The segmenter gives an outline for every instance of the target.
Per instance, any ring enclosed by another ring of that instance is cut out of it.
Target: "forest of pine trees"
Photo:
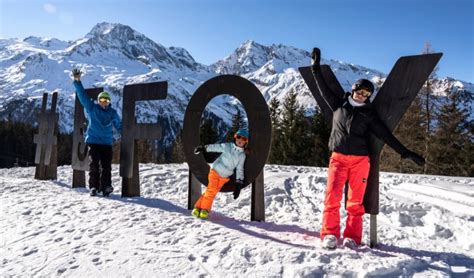
[[[427,114],[426,107],[426,96],[420,93],[408,110],[395,130],[394,135],[408,148],[420,154],[426,158],[426,167],[421,167],[408,160],[402,160],[399,155],[387,146],[383,148],[380,163],[381,170],[405,173],[416,173],[440,175],[465,176],[474,176],[474,124],[470,119],[470,112],[468,108],[472,102],[472,93],[462,90],[451,92],[446,92],[446,98],[442,103],[436,97],[430,100],[435,103]]]
[[[34,166],[35,154],[35,146],[33,142],[33,136],[37,133],[37,129],[28,124],[22,123],[18,123],[11,121],[0,121],[0,168],[4,168],[16,166]],[[66,165],[71,164],[72,138],[72,134],[58,134],[58,165]]]
[[[297,95],[293,89],[281,103],[275,98],[271,100],[269,107],[272,124],[272,144],[268,161],[270,164],[293,165],[301,165],[327,167],[329,159],[329,152],[327,143],[329,139],[330,130],[322,115],[318,112],[310,116],[306,115],[302,106],[298,104],[296,99]]]
[[[433,83],[437,76],[437,69],[436,67],[394,131],[394,135],[409,149],[418,153],[426,159],[425,167],[418,166],[410,160],[404,160],[394,151],[387,146],[383,147],[380,163],[380,170],[407,173],[416,173],[440,175],[465,176],[474,176],[474,136],[473,130],[474,123],[470,120],[472,111],[469,110],[473,101],[473,92],[462,90],[453,90],[449,89],[444,92],[446,96],[439,96],[433,93]],[[433,52],[428,42],[423,50],[424,54]]]

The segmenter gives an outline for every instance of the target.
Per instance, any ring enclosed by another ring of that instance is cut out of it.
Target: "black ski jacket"
[[[332,128],[329,143],[329,150],[348,155],[354,155],[365,156],[369,155],[369,144],[370,132],[383,141],[400,154],[406,153],[408,151],[393,135],[381,120],[369,101],[360,107],[355,107],[350,104],[348,99],[352,94],[346,93],[343,98],[328,97],[322,92],[329,92],[333,96],[337,96],[328,86],[320,74],[314,74],[320,67],[312,67],[313,74],[320,94],[333,112]]]

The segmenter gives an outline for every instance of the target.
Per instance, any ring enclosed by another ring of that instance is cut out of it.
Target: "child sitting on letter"
[[[230,143],[214,144],[202,146],[203,145],[198,146],[194,149],[194,153],[199,155],[202,151],[219,152],[223,153],[212,163],[208,178],[208,185],[206,191],[201,196],[195,204],[191,215],[204,219],[208,218],[214,199],[217,194],[221,189],[223,185],[227,182],[236,168],[236,188],[234,192],[234,199],[238,198],[244,182],[244,164],[246,156],[245,149],[248,143],[249,133],[245,130],[241,129],[236,132],[234,136],[234,142]]]

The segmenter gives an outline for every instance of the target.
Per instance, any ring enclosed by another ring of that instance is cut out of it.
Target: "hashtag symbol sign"
[[[57,97],[57,93],[53,93],[52,100],[51,109],[48,111],[46,110],[48,95],[47,93],[43,94],[43,99],[41,111],[39,117],[39,122],[38,133],[34,135],[34,140],[33,140],[36,145],[35,162],[37,164],[49,165],[51,161],[51,155],[53,150],[53,146],[57,146],[57,138],[56,133],[58,116],[56,112]]]

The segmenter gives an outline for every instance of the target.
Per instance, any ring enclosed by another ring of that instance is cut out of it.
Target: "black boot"
[[[113,191],[115,189],[111,186],[105,186],[102,190],[103,196],[106,197],[108,197]]]
[[[97,189],[93,187],[93,188],[90,189],[90,196],[97,196]]]

